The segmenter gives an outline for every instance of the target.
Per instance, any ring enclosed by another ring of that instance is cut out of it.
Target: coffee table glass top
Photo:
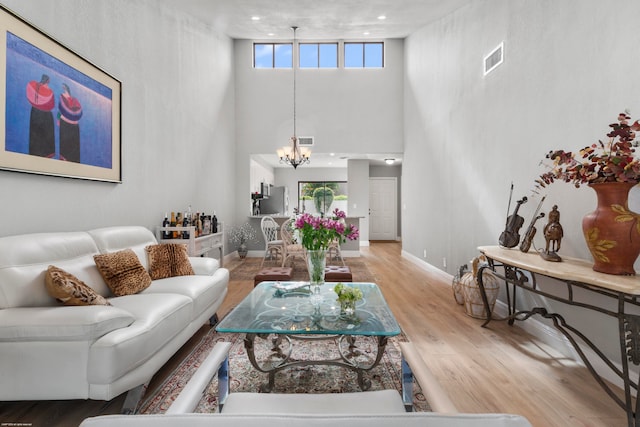
[[[355,320],[340,315],[340,306],[333,288],[338,283],[326,283],[320,287],[321,303],[313,303],[312,292],[307,282],[262,282],[242,301],[215,327],[218,332],[262,334],[329,334],[348,335],[393,336],[400,334],[400,328],[377,285],[372,283],[348,283],[344,285],[356,287],[362,290],[363,298],[356,303]]]

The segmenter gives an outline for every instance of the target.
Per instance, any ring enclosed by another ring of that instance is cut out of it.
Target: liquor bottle
[[[202,218],[198,212],[196,215],[196,221],[197,225],[198,235],[201,235],[203,232],[203,225]]]
[[[176,219],[175,212],[171,212],[171,216],[170,225],[172,227],[176,227],[177,223],[176,224]],[[174,230],[173,232],[169,232],[169,238],[176,238],[176,233]]]
[[[166,212],[162,223],[162,227],[166,227],[170,226],[170,223],[168,217]],[[162,239],[170,239],[172,236],[170,232],[166,230],[163,230],[162,233]]]
[[[182,228],[182,219],[181,214],[179,211],[176,215],[176,227]],[[180,231],[174,231],[173,234],[175,239],[181,239],[182,237],[182,232]]]
[[[182,224],[185,228],[190,226],[190,217],[188,214],[188,212],[185,212],[183,218],[183,222]],[[182,232],[182,238],[185,239],[189,239],[190,232],[186,229]]]
[[[212,224],[211,225],[212,229],[212,233],[217,233],[218,231],[218,227],[217,218],[214,210],[213,215],[211,220]]]
[[[203,229],[203,233],[209,235],[207,234],[211,234],[211,217],[208,215],[203,215],[202,217]]]

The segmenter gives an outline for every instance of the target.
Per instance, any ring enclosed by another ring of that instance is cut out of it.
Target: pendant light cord
[[[296,118],[296,77],[295,54],[295,49],[296,35],[297,25],[292,27],[293,33],[292,58],[293,76],[293,135],[295,139],[296,137],[296,141],[294,141],[294,148],[297,141]]]

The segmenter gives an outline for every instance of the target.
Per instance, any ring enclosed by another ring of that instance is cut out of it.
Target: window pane
[[[275,68],[292,68],[292,44],[275,44],[275,62],[274,64]]]
[[[383,43],[365,43],[365,67],[383,67]]]
[[[254,44],[254,64],[255,68],[273,68],[273,44]]]
[[[300,44],[299,48],[300,50],[300,68],[318,68],[318,44],[306,44]]]
[[[337,55],[338,57],[338,45],[334,43],[325,43],[320,45],[320,68],[337,68],[338,66],[337,61],[338,63]]]
[[[345,43],[345,68],[351,68],[356,67],[361,68],[364,66],[363,61],[363,43]]]
[[[331,215],[332,211],[337,208],[347,213],[348,199],[347,182],[335,181],[324,182],[318,181],[298,181],[298,190],[299,212],[305,212],[314,215]]]

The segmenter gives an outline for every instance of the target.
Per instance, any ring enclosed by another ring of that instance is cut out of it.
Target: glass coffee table
[[[244,344],[250,363],[259,371],[268,374],[268,382],[261,387],[262,392],[270,392],[274,386],[276,372],[293,366],[322,365],[340,366],[354,371],[357,375],[359,387],[363,390],[369,389],[372,383],[364,377],[364,373],[371,370],[380,362],[389,337],[399,335],[401,330],[377,285],[372,283],[346,283],[362,290],[363,298],[357,302],[355,314],[351,316],[341,315],[337,296],[333,290],[335,283],[327,283],[321,286],[319,294],[315,295],[307,282],[262,282],[216,326],[217,331],[223,333],[245,333]],[[337,348],[335,357],[302,358],[291,356],[296,341],[334,340]],[[270,345],[269,356],[264,360],[256,360],[256,345]]]

